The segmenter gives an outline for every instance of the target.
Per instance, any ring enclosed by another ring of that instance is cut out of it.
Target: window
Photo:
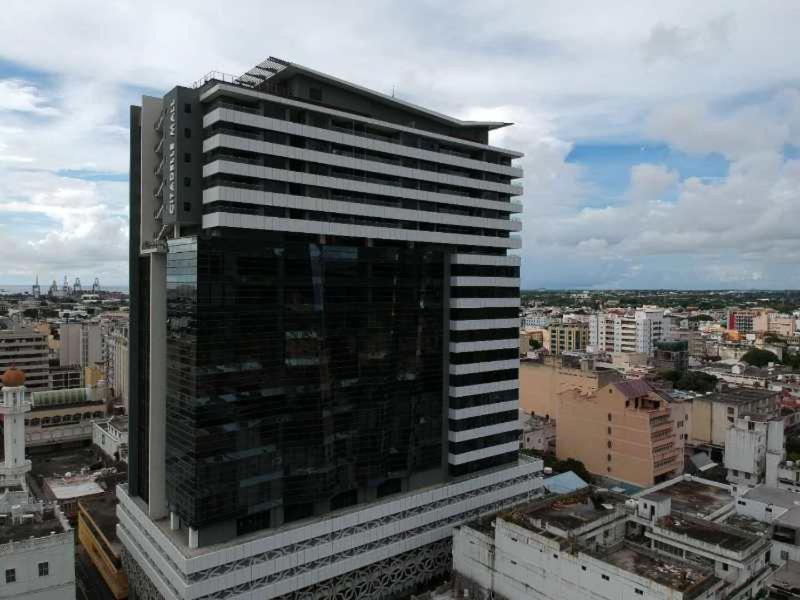
[[[184,162],[189,163],[191,162],[191,153],[187,153],[189,152],[185,153],[184,154]]]
[[[772,513],[772,508],[770,507],[766,507],[765,510],[765,512],[770,513]]]
[[[612,443],[609,439],[609,441],[607,441],[607,447],[610,448],[612,447]]]
[[[611,462],[610,461],[612,460],[612,456],[613,455],[609,454],[607,456],[607,461]]]
[[[189,202],[184,202],[183,204],[183,208],[184,212],[191,212],[191,203]]]
[[[38,564],[38,572],[40,577],[48,576],[49,574],[49,563],[47,562],[42,562]]]
[[[781,550],[780,552],[780,556],[781,560],[785,560],[784,561],[789,559],[789,555],[788,551],[784,550]]]
[[[635,588],[635,593],[638,595],[644,595],[644,591],[637,588]]]
[[[16,574],[15,569],[6,569],[5,572],[5,582],[8,583],[12,583],[16,582]]]
[[[724,563],[722,563],[722,570],[724,571],[728,571],[729,569],[729,568],[728,564]]]
[[[184,182],[183,182],[185,187],[190,187],[191,185],[191,177],[184,177]]]
[[[612,417],[611,413],[608,413],[608,421],[610,422],[612,421]]]
[[[581,566],[582,571],[586,571],[587,569],[588,568],[584,565]]]
[[[189,103],[185,103],[184,106],[184,112],[187,113],[191,113],[191,104]]]
[[[309,96],[311,100],[317,101],[321,101],[322,99],[322,93],[321,89],[312,87],[313,88],[309,88]]]
[[[601,576],[603,580],[608,581],[610,580],[609,576],[602,574]]]
[[[191,129],[189,128],[184,128],[184,137],[187,138],[191,138]]]
[[[739,505],[746,506],[746,502],[741,500],[740,500],[736,502],[738,503],[737,504]]]
[[[556,559],[560,558],[559,557],[559,555],[557,554],[553,554],[553,558]]]
[[[611,427],[608,427],[607,429],[608,435],[612,435],[612,432]]]

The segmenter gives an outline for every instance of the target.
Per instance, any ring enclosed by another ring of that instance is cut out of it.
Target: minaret
[[[26,491],[27,487],[25,475],[31,470],[31,462],[25,458],[25,414],[31,410],[31,402],[26,400],[25,376],[24,372],[11,366],[2,376],[2,400],[0,400],[0,415],[2,415],[4,427],[4,462],[0,464],[0,493],[4,489],[19,487]]]

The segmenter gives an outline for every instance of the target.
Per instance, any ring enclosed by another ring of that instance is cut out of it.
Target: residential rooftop
[[[686,479],[682,479],[655,491],[671,498],[671,511],[678,513],[689,514],[700,517],[705,518],[734,501],[728,489],[724,487],[720,487],[699,481]]]
[[[83,499],[79,500],[80,507],[88,514],[95,525],[106,539],[112,546],[117,552],[120,548],[116,533],[116,525],[118,521],[116,514],[116,509],[119,502],[112,491],[101,496]]]
[[[730,387],[721,391],[710,394],[700,398],[726,404],[744,404],[768,399],[780,394],[776,391],[756,388],[738,387]]]
[[[34,512],[28,513],[32,516],[21,523],[14,523],[6,522],[8,516],[0,513],[0,545],[13,541],[22,541],[31,538],[39,538],[46,537],[54,533],[58,534],[66,531],[52,508],[45,508],[40,515]]]
[[[669,515],[658,519],[658,526],[678,534],[687,536],[693,539],[710,544],[735,552],[741,552],[760,540],[760,536],[731,527],[727,527],[710,521],[683,516]]]
[[[586,488],[578,491],[553,497],[516,508],[501,516],[520,526],[534,530],[546,530],[548,526],[564,531],[573,531],[599,520],[615,514],[616,509],[622,506],[627,498],[622,495],[610,492],[602,492],[595,489]]]
[[[598,558],[618,568],[645,578],[683,594],[683,598],[693,598],[714,584],[717,580],[711,572],[697,565],[655,553],[628,543],[624,543],[611,552],[602,554]]]

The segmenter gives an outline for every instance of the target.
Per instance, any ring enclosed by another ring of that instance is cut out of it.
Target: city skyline
[[[127,109],[142,93],[159,95],[188,72],[199,78],[210,68],[237,74],[249,67],[253,57],[272,53],[461,118],[514,121],[516,127],[494,134],[493,143],[523,150],[525,177],[522,288],[615,288],[786,289],[800,286],[799,243],[791,227],[799,215],[800,94],[792,60],[800,44],[791,30],[799,8],[788,3],[766,7],[679,3],[656,7],[586,6],[568,12],[546,3],[504,5],[502,11],[467,2],[454,14],[424,2],[412,7],[379,2],[328,7],[299,3],[288,12],[256,3],[240,7],[248,23],[224,18],[212,4],[177,4],[155,10],[99,4],[79,12],[55,5],[11,3],[0,36],[0,238],[5,250],[0,284],[30,285],[37,272],[43,288],[64,275],[116,284],[127,281]],[[185,41],[202,34],[210,43],[187,55]],[[47,32],[46,40],[30,44],[31,32]],[[105,31],[104,38],[74,33]],[[330,29],[336,29],[336,44],[330,43]]]

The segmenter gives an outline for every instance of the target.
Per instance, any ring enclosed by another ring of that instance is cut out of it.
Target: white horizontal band
[[[222,159],[218,159],[203,165],[203,177],[209,177],[219,173],[232,174],[254,178],[302,184],[341,190],[353,191],[370,194],[452,204],[462,206],[491,209],[510,213],[519,212],[512,203],[420,190],[363,181],[274,168]]]
[[[467,441],[473,439],[486,437],[520,429],[519,417],[507,422],[490,425],[461,431],[448,431],[448,441],[453,442],[458,442]]]
[[[218,201],[236,202],[258,206],[271,206],[323,212],[346,215],[370,216],[380,218],[480,228],[504,229],[517,232],[521,227],[521,222],[508,219],[488,219],[480,217],[471,217],[447,213],[389,207],[380,205],[319,198],[314,197],[246,189],[224,186],[214,186],[203,191],[203,203],[207,204]]]
[[[350,169],[432,182],[484,191],[492,191],[505,194],[516,194],[520,186],[516,186],[462,176],[442,173],[376,161],[286,145],[227,134],[215,134],[203,140],[203,153],[208,152],[217,148],[229,148],[267,155],[307,161]]]
[[[454,353],[479,351],[499,349],[516,348],[520,347],[519,335],[513,338],[496,340],[490,340],[470,342],[449,342],[449,351]]]
[[[451,286],[458,287],[519,287],[520,283],[520,279],[515,277],[472,276],[452,276],[450,279]]]
[[[488,415],[513,410],[518,410],[519,406],[518,400],[512,400],[508,401],[458,409],[448,409],[448,418],[458,420]]]
[[[516,441],[480,449],[460,454],[448,453],[448,463],[454,465],[458,465],[467,463],[502,454],[513,452],[519,449],[519,442]]]
[[[473,254],[451,254],[451,264],[489,265],[490,266],[519,266],[521,263],[521,257],[516,255],[504,256],[500,256]]]
[[[215,87],[203,93],[200,100],[204,102],[217,91],[224,88],[225,93],[259,98],[285,105],[305,108],[309,110],[388,128],[398,131],[403,131],[434,139],[443,140],[454,145],[493,151],[515,158],[523,157],[522,153],[493,146],[405,126],[356,114],[320,106],[252,90],[248,90],[223,84]],[[361,138],[367,141],[381,142],[369,138]],[[389,142],[382,142],[394,146],[399,145]],[[245,112],[235,111],[239,114],[251,114]],[[322,129],[324,131],[334,133],[339,132]],[[308,128],[313,126],[301,125],[301,127]],[[399,153],[393,149],[388,152]],[[211,110],[206,116],[215,112]],[[229,109],[214,109],[218,110],[231,110]],[[204,121],[204,128],[208,125]],[[341,135],[350,135],[345,133]]]
[[[464,386],[449,386],[449,396],[454,398],[510,390],[519,388],[519,381],[517,378],[508,380]]]
[[[461,375],[484,372],[513,369],[519,368],[519,358],[504,360],[480,362],[456,365],[452,364],[449,365],[449,373],[455,375]]]
[[[306,220],[238,214],[222,212],[203,215],[202,228],[222,227],[303,233],[392,240],[460,245],[492,246],[501,247],[519,247],[521,241],[517,238],[501,238],[403,229]]]
[[[449,325],[451,331],[478,330],[512,328],[518,328],[520,322],[519,318],[491,319],[469,320],[450,320]]]
[[[520,307],[520,297],[514,297],[512,298],[451,298],[449,302],[450,308],[477,308],[500,307]]]

